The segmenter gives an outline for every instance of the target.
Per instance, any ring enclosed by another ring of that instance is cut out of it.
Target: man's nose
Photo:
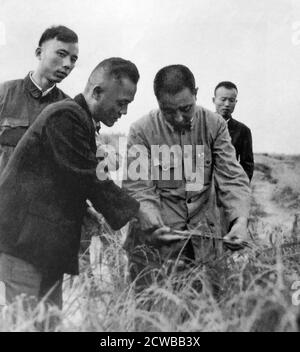
[[[182,123],[184,120],[182,114],[179,112],[177,112],[175,117],[175,121],[178,123]]]
[[[122,115],[126,115],[127,114],[127,110],[128,106],[126,105],[127,106],[123,106],[120,111],[120,112]]]
[[[229,106],[230,104],[229,100],[225,100],[224,104],[225,106]]]
[[[70,57],[65,57],[63,61],[63,66],[65,69],[69,69],[73,67],[75,65],[73,65]]]

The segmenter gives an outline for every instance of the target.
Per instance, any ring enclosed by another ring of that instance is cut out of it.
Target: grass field
[[[180,276],[176,271],[171,272],[163,286],[157,284],[142,293],[139,297],[135,297],[127,276],[126,261],[122,247],[122,234],[118,236],[109,236],[104,247],[98,238],[93,238],[91,257],[93,276],[89,270],[84,271],[76,278],[65,277],[64,288],[64,308],[62,312],[54,311],[46,312],[42,304],[32,312],[24,312],[22,297],[13,305],[2,309],[0,320],[0,331],[33,331],[39,328],[37,322],[44,321],[53,314],[60,318],[60,323],[56,326],[56,331],[296,331],[300,329],[299,312],[300,294],[297,290],[297,283],[300,279],[300,246],[295,244],[300,238],[300,156],[256,154],[255,158],[256,166],[252,187],[252,206],[249,227],[249,234],[254,242],[253,249],[245,251],[239,257],[227,254],[205,267],[199,267]],[[212,278],[218,277],[218,291],[212,285]],[[282,250],[278,250],[280,243],[284,245]],[[48,329],[46,324],[43,329]]]

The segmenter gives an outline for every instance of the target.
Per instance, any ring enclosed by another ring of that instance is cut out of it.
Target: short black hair
[[[216,95],[216,92],[218,88],[223,87],[227,89],[234,89],[238,92],[237,86],[233,83],[229,81],[223,81],[219,83],[218,84],[215,89],[214,91],[214,95]]]
[[[195,83],[195,79],[193,74],[188,67],[183,65],[177,64],[176,65],[172,65],[164,67],[158,71],[154,79],[154,92],[156,97],[159,98],[162,93],[166,93],[174,95],[186,88],[189,88],[194,95],[196,91]]]
[[[64,26],[60,25],[58,26],[53,26],[49,28],[46,29],[43,33],[38,43],[39,47],[45,42],[51,39],[55,38],[60,41],[67,43],[78,43],[78,37],[76,33],[70,29]]]
[[[92,77],[94,72],[101,68],[105,70],[107,74],[112,76],[117,79],[122,79],[120,78],[126,77],[130,79],[134,84],[137,84],[140,77],[138,70],[135,64],[128,60],[122,59],[124,58],[115,57],[111,57],[100,62],[95,68],[92,73],[90,77]]]

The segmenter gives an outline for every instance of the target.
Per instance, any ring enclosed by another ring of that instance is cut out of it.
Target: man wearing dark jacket
[[[223,81],[218,84],[215,89],[214,93],[213,102],[216,107],[216,112],[220,114],[227,122],[228,128],[232,143],[235,148],[237,158],[247,175],[250,182],[253,175],[254,165],[254,161],[252,147],[252,139],[251,130],[247,126],[240,122],[232,118],[232,114],[235,108],[237,101],[237,97],[238,91],[236,85],[231,82],[227,81]]]
[[[127,113],[127,105],[133,101],[139,76],[138,70],[134,64],[120,58],[111,58],[101,62],[91,74],[83,94],[79,94],[74,100],[68,99],[50,105],[44,109],[20,141],[0,178],[0,280],[5,283],[6,299],[8,304],[19,294],[24,293],[40,299],[49,291],[48,300],[62,308],[62,283],[63,273],[78,274],[78,255],[81,225],[86,208],[86,199],[90,200],[96,210],[102,213],[111,227],[115,230],[123,226],[138,213],[139,203],[130,197],[110,180],[100,181],[96,175],[97,161],[96,157],[95,126],[100,122],[111,127],[122,115]]]
[[[45,30],[40,39],[35,53],[38,60],[38,64],[36,70],[31,72],[23,79],[12,80],[0,84],[0,174],[4,169],[17,144],[28,128],[32,124],[43,109],[50,104],[64,99],[69,97],[55,85],[68,76],[75,66],[76,61],[78,57],[78,36],[70,29],[63,26],[55,26]]]

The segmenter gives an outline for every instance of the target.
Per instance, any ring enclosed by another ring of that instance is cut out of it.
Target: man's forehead
[[[193,103],[194,101],[194,96],[188,88],[185,88],[185,89],[175,94],[163,93],[160,96],[158,100],[160,105],[163,106],[175,106],[173,107],[184,105],[188,105]]]
[[[137,85],[130,80],[129,78],[125,77],[118,79],[111,77],[107,81],[109,88],[117,93],[120,100],[124,99],[125,100],[132,100],[135,94],[137,89]]]
[[[63,49],[70,50],[70,49],[74,50],[78,50],[78,43],[68,42],[61,41],[56,38],[52,38],[50,39],[49,39],[42,44],[42,48],[43,46],[54,47],[57,49]]]
[[[216,96],[231,97],[236,97],[237,95],[237,90],[234,88],[219,87],[216,91]]]

